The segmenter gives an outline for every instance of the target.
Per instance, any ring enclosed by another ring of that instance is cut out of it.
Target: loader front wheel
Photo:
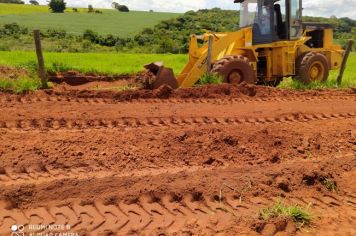
[[[297,59],[296,66],[296,79],[304,83],[305,84],[309,84],[313,82],[323,82],[327,81],[329,74],[329,64],[327,59],[323,54],[314,52],[310,52],[306,54]]]
[[[225,57],[215,62],[211,71],[213,73],[219,74],[223,79],[225,83],[238,84],[244,82],[252,84],[256,84],[256,78],[255,73],[247,58],[242,56],[225,56]]]

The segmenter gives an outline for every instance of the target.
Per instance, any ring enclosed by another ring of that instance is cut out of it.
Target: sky
[[[123,5],[127,5],[132,10],[151,10],[163,12],[185,12],[190,10],[194,10],[217,7],[224,9],[238,9],[237,4],[233,4],[233,0],[117,0],[117,2]],[[303,15],[316,16],[321,16],[328,17],[332,16],[343,17],[349,17],[356,20],[356,0],[304,0],[303,3],[304,11]],[[91,3],[96,8],[110,8],[111,6],[112,0],[66,0],[67,6],[86,7]],[[46,4],[47,0],[37,0],[42,4]]]

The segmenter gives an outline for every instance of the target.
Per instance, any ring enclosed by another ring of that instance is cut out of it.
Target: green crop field
[[[143,65],[151,62],[160,61],[164,61],[166,65],[172,67],[176,73],[179,73],[183,68],[188,59],[187,55],[154,54],[132,54],[110,53],[44,53],[45,60],[45,64],[48,71],[56,71],[77,70],[83,72],[91,72],[113,74],[131,74],[143,70]],[[0,51],[0,66],[21,67],[33,69],[35,68],[36,58],[35,53],[31,52],[17,51],[8,52],[4,51]]]
[[[12,23],[16,22],[20,25],[25,26],[31,29],[35,28],[44,29],[52,28],[63,29],[72,34],[82,34],[87,28],[97,32],[102,35],[111,34],[118,36],[125,37],[133,36],[141,31],[143,28],[152,26],[163,20],[166,20],[180,15],[176,13],[167,13],[134,11],[127,13],[119,12],[115,10],[103,9],[99,9],[104,13],[102,14],[87,13],[85,9],[79,9],[79,13],[75,13],[68,9],[64,14],[52,13],[51,14],[47,6],[36,6],[13,4],[0,4],[0,25],[8,23]]]
[[[174,71],[177,75],[182,70],[188,59],[188,55],[156,54],[131,54],[109,53],[46,53],[44,54],[47,71],[56,71],[77,70],[83,72],[93,72],[111,74],[131,74],[143,70],[143,65],[155,61],[163,61],[167,67],[172,67]],[[31,52],[16,51],[12,52],[0,52],[0,66],[20,67],[32,69],[36,68],[36,60],[35,53]],[[356,87],[356,53],[352,53],[349,59],[347,68],[344,75],[343,87]],[[330,75],[329,82],[325,85],[318,85],[309,88],[336,87],[335,83],[337,75],[337,71],[332,71]],[[281,86],[284,88],[299,88],[300,85],[296,84],[290,79],[285,79]]]
[[[48,7],[46,6],[35,6],[31,5],[15,4],[10,4],[0,3],[0,15],[15,14],[22,14],[35,13],[48,12]]]

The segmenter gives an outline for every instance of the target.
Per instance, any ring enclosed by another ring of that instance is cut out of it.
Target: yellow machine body
[[[190,39],[189,52],[189,61],[181,73],[175,78],[172,70],[156,62],[145,66],[156,75],[157,79],[153,87],[156,88],[166,83],[174,88],[183,87],[192,87],[206,73],[215,73],[221,75],[226,83],[240,83],[244,81],[249,83],[266,84],[275,86],[285,77],[293,76],[305,83],[316,81],[326,82],[330,70],[337,69],[341,66],[344,52],[340,46],[333,43],[333,30],[330,25],[319,23],[302,23],[302,0],[234,0],[235,3],[240,3],[240,25],[241,29],[235,32],[219,33],[207,33],[200,36],[192,35]]]
[[[310,30],[305,30],[303,36],[297,40],[279,41],[267,44],[263,44],[253,45],[252,40],[252,28],[244,28],[236,32],[213,34],[208,33],[201,37],[195,35],[191,35],[189,49],[189,61],[183,70],[177,78],[179,87],[192,87],[208,70],[207,66],[208,54],[208,43],[209,37],[213,37],[213,42],[211,50],[211,58],[212,64],[227,55],[241,55],[248,58],[255,71],[257,77],[257,64],[260,57],[265,57],[267,61],[267,68],[265,80],[272,81],[276,78],[294,76],[296,73],[296,61],[299,56],[308,52],[319,52],[325,55],[329,62],[330,69],[334,70],[339,68],[342,62],[343,52],[342,48],[338,45],[333,44],[333,29],[324,29],[323,48],[310,48],[305,44],[311,37],[307,35]],[[199,47],[198,38],[202,39],[205,43]]]

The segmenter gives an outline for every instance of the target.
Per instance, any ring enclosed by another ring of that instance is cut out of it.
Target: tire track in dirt
[[[302,122],[308,122],[322,120],[345,119],[350,119],[355,118],[356,114],[353,112],[343,112],[341,113],[293,113],[281,115],[274,117],[241,117],[209,117],[205,116],[189,117],[148,117],[144,118],[122,117],[115,119],[68,119],[64,118],[58,119],[54,118],[13,120],[9,121],[0,121],[0,130],[46,130],[50,129],[52,130],[67,129],[71,130],[80,129],[104,129],[108,128],[112,129],[119,128],[133,128],[148,127],[165,126],[214,125],[237,125],[252,124],[257,125]]]
[[[258,221],[257,217],[260,210],[273,205],[281,200],[287,204],[297,204],[309,208],[316,222],[325,222],[318,226],[318,232],[314,234],[312,225],[311,235],[319,235],[330,232],[338,232],[342,226],[342,234],[348,233],[352,235],[355,230],[353,224],[356,214],[356,196],[350,187],[351,192],[344,191],[343,195],[321,192],[315,195],[295,192],[291,195],[288,195],[283,199],[274,195],[270,197],[245,195],[242,190],[239,194],[239,189],[234,191],[233,195],[221,190],[218,195],[204,194],[193,189],[186,192],[144,193],[129,198],[132,200],[125,200],[111,196],[105,200],[92,200],[80,202],[79,198],[64,204],[46,203],[37,207],[31,207],[27,209],[17,209],[6,206],[0,202],[0,235],[8,233],[7,229],[14,224],[21,224],[25,225],[34,224],[50,224],[71,225],[73,232],[85,232],[89,235],[100,235],[104,233],[122,235],[133,233],[147,235],[151,233],[155,235],[162,233],[168,234],[193,232],[193,234],[203,234],[212,235],[225,231],[233,225],[245,226],[244,230],[248,229],[252,230],[245,235],[252,235],[256,233],[252,229],[253,223]],[[169,173],[174,174],[172,170],[163,168],[161,174]],[[92,182],[100,181],[100,177],[94,174]],[[263,226],[267,229],[262,228],[260,233],[269,232],[268,226]],[[278,228],[278,232],[285,231],[288,225]],[[142,171],[139,181],[147,179]],[[213,168],[213,171],[221,172],[223,168]],[[197,166],[195,170],[189,170],[197,173],[201,170]],[[279,227],[278,223],[272,223],[275,227]],[[288,164],[294,167],[293,161]],[[125,177],[135,177],[129,174]],[[30,181],[25,184],[34,184]],[[40,184],[43,179],[38,179]],[[73,180],[78,177],[72,176]],[[353,158],[349,154],[348,158]],[[55,181],[61,179],[51,179]]]
[[[336,95],[308,97],[299,96],[277,97],[266,97],[260,98],[256,97],[234,98],[224,99],[226,98],[200,98],[192,99],[194,98],[180,99],[176,98],[162,99],[134,99],[126,101],[122,101],[112,98],[105,98],[89,97],[85,98],[69,96],[63,96],[59,95],[51,96],[22,96],[6,95],[1,97],[0,104],[5,105],[13,103],[28,104],[43,102],[63,102],[85,104],[108,104],[129,103],[133,103],[160,104],[206,104],[208,103],[220,105],[225,105],[237,103],[250,103],[273,102],[290,102],[294,101],[298,102],[319,101],[337,100],[344,101],[356,101],[356,96],[352,95]]]
[[[86,204],[74,203],[63,206],[48,206],[25,210],[0,208],[0,234],[7,234],[12,224],[43,224],[47,225],[51,224],[70,225],[72,232],[85,232],[95,236],[105,232],[117,233],[121,235],[135,232],[140,233],[160,232],[169,234],[183,232],[198,229],[200,233],[213,234],[224,231],[234,222],[244,219],[254,219],[261,209],[271,206],[280,199],[274,198],[253,197],[245,199],[241,199],[235,196],[206,196],[195,192],[182,195],[168,194],[161,196],[143,195],[132,201],[120,201],[113,203],[105,203],[101,201]],[[282,200],[289,204],[299,204],[303,206],[309,206],[313,213],[322,217],[332,212],[335,207],[339,208],[338,214],[334,212],[333,219],[349,219],[344,225],[343,232],[354,233],[351,219],[356,216],[356,207],[350,207],[345,202],[345,198],[327,195],[321,197],[307,198],[293,197]],[[333,224],[329,225],[325,229],[337,228],[337,221]],[[342,209],[346,209],[341,216]],[[356,196],[351,195],[354,199]]]
[[[93,169],[89,170],[84,168],[71,168],[70,170],[56,169],[51,169],[44,167],[45,171],[32,171],[26,169],[24,173],[15,173],[10,170],[4,169],[4,173],[0,173],[0,186],[4,186],[3,187],[16,185],[27,184],[39,185],[45,183],[67,179],[83,180],[90,179],[98,179],[112,177],[118,178],[131,177],[144,177],[155,176],[167,173],[174,174],[181,172],[185,172],[189,173],[197,171],[208,170],[214,169],[213,167],[191,166],[181,167],[154,169],[127,171],[102,170],[100,169],[97,170]],[[222,167],[219,167],[219,170],[223,170],[228,167],[226,166]]]
[[[27,184],[41,184],[47,182],[62,180],[67,179],[75,179],[79,180],[95,178],[100,178],[113,177],[117,175],[117,173],[113,171],[93,170],[89,171],[83,168],[72,168],[68,170],[53,169],[49,169],[44,166],[45,170],[41,171],[33,171],[25,169],[23,173],[15,173],[10,170],[4,169],[4,173],[0,174],[0,186],[5,186]]]
[[[94,168],[77,168],[65,169],[55,168],[48,166],[42,166],[40,171],[28,168],[24,168],[22,173],[16,173],[14,168],[2,168],[2,172],[0,172],[0,186],[5,187],[25,184],[28,185],[40,185],[46,183],[71,179],[80,180],[94,179],[96,180],[111,177],[111,178],[142,177],[147,178],[164,174],[191,173],[205,171],[216,171],[221,172],[232,166],[226,163],[222,166],[212,167],[195,165],[158,168],[157,167],[153,167],[145,169],[136,170],[122,171],[112,169]],[[336,158],[352,158],[354,155],[350,153],[348,154],[341,154],[334,157]],[[356,206],[356,198],[349,197],[348,203]]]

